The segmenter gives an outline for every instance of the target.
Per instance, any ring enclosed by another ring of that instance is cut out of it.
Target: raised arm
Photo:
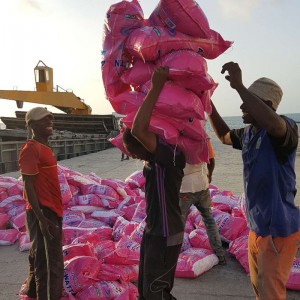
[[[223,119],[219,114],[214,105],[212,101],[211,103],[212,107],[212,112],[208,117],[211,125],[217,136],[223,144],[230,145],[232,145],[232,142],[230,136],[230,129]]]
[[[152,82],[151,87],[145,99],[136,114],[131,131],[132,135],[151,153],[155,153],[156,147],[156,142],[157,143],[155,134],[149,130],[149,126],[152,112],[157,101],[160,93],[167,79],[168,75],[168,67],[161,67],[154,71],[152,78]]]
[[[255,121],[258,126],[265,129],[271,135],[275,137],[281,138],[285,136],[287,128],[284,120],[272,109],[270,101],[265,101],[259,98],[248,90],[243,84],[242,77],[242,71],[237,63],[230,62],[223,65],[221,73],[224,74],[227,70],[228,74],[224,77],[230,82],[231,87],[236,90],[239,94],[248,112],[252,117]]]

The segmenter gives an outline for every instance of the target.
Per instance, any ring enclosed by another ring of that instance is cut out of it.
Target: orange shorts
[[[286,299],[286,285],[294,259],[300,243],[300,229],[298,232],[294,233],[287,237],[275,237],[268,236],[264,237],[255,235],[256,234],[250,230],[248,244],[248,257],[249,263],[251,284],[252,284],[257,300],[282,300]]]

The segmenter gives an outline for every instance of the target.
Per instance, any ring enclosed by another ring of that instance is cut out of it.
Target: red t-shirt
[[[56,213],[60,218],[63,212],[62,205],[62,200],[57,170],[57,161],[51,148],[34,140],[30,140],[22,146],[19,158],[19,163],[20,173],[26,175],[36,175],[36,179],[34,185],[37,196],[41,205],[47,207]],[[29,203],[25,191],[24,193],[24,198],[26,202],[26,209],[32,209]]]

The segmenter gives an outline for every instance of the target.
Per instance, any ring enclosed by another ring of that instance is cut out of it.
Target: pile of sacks
[[[132,300],[137,298],[137,289],[133,283],[137,282],[140,245],[145,224],[145,200],[144,189],[145,179],[141,171],[136,171],[124,180],[110,179],[103,179],[92,173],[84,175],[59,165],[59,178],[64,206],[63,217],[63,251],[65,264],[64,273],[64,300],[69,299],[125,299]],[[229,251],[241,264],[248,273],[249,271],[247,257],[247,242],[248,232],[244,209],[244,197],[239,197],[228,191],[219,190],[216,186],[210,185],[213,215],[220,233],[221,239],[229,244]],[[193,205],[189,212],[186,223],[183,243],[176,270],[176,277],[195,278],[206,272],[218,263],[218,259],[210,247],[205,228],[198,210]],[[23,186],[19,180],[13,178],[0,176],[0,245],[10,245],[18,241],[20,251],[28,250],[30,245],[28,236],[25,230],[25,203],[22,197]],[[294,265],[287,286],[291,289],[300,290],[300,260],[295,258]]]
[[[217,85],[208,73],[206,59],[213,59],[219,56],[231,46],[232,42],[223,40],[220,34],[210,28],[207,18],[195,0],[161,0],[148,19],[144,19],[143,11],[137,0],[123,1],[111,6],[108,10],[103,33],[103,45],[102,76],[107,98],[116,112],[125,116],[122,121],[130,129],[135,115],[151,86],[151,77],[154,69],[160,66],[167,66],[169,70],[169,77],[159,97],[154,109],[150,123],[150,130],[162,137],[170,144],[178,144],[184,153],[188,163],[195,164],[201,161],[208,161],[207,135],[204,129],[205,119],[205,113],[211,113],[210,99]],[[122,143],[122,133],[110,141],[116,146],[126,153]]]

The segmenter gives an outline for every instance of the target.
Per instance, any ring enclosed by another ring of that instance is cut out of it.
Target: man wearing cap
[[[54,300],[60,300],[62,292],[64,268],[62,250],[62,201],[57,170],[57,162],[53,152],[48,143],[48,139],[53,133],[53,116],[47,109],[40,107],[36,107],[27,112],[25,119],[27,128],[31,132],[31,136],[21,149],[19,159],[19,166],[22,177],[24,188],[24,198],[26,202],[26,217],[27,229],[30,237],[31,245],[29,256],[29,271],[25,286],[21,293],[26,295],[31,298]]]
[[[279,116],[276,111],[283,94],[281,89],[276,82],[267,78],[261,78],[255,81],[248,89],[243,85],[241,69],[237,63],[229,62],[223,66],[221,73],[229,72],[225,77],[230,83],[231,87],[237,91],[242,101],[241,109],[243,114],[243,122],[250,125],[244,128],[231,130],[218,113],[214,105],[209,119],[217,135],[223,144],[231,145],[235,148],[242,150],[244,186],[246,199],[246,210],[248,225],[250,229],[248,244],[248,255],[251,281],[257,300],[286,299],[286,285],[292,264],[300,242],[300,211],[295,204],[296,187],[295,168],[295,160],[298,141],[298,131],[296,123],[292,120],[284,116]]]

